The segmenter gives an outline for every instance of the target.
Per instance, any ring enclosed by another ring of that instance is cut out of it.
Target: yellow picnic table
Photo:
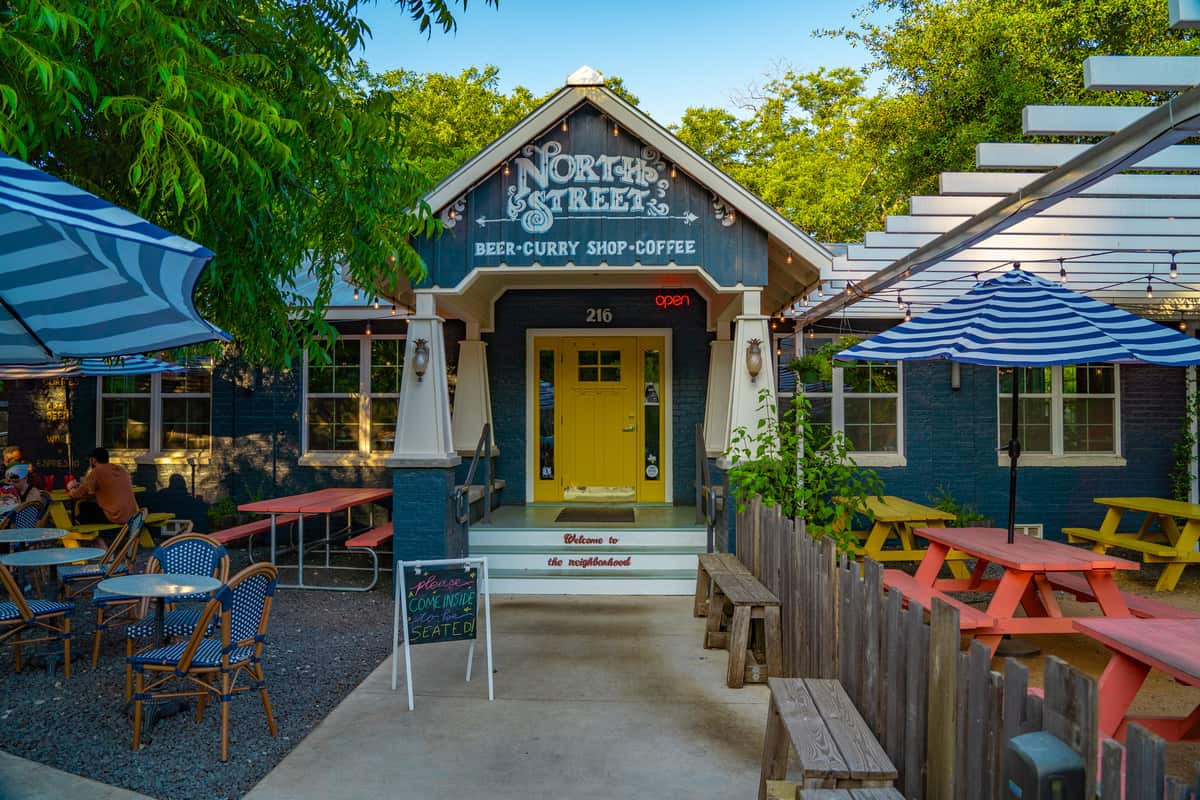
[[[1116,498],[1095,498],[1094,502],[1106,507],[1107,511],[1099,529],[1077,528],[1063,528],[1071,543],[1088,542],[1094,552],[1105,553],[1109,547],[1119,547],[1140,552],[1144,563],[1167,563],[1155,587],[1155,591],[1173,591],[1187,563],[1200,563],[1200,552],[1196,550],[1200,535],[1200,505],[1180,501],[1149,497],[1120,497]],[[1136,532],[1119,534],[1117,530],[1127,510],[1147,514]]]
[[[947,522],[956,519],[954,514],[910,501],[900,497],[887,495],[880,497],[868,497],[865,501],[865,512],[869,512],[874,520],[870,531],[854,532],[863,543],[851,549],[858,556],[866,556],[879,562],[920,561],[925,557],[925,549],[917,547],[914,531],[919,528],[945,527]],[[956,578],[968,578],[970,573],[961,562],[965,555],[957,551],[952,551],[947,555],[946,564]],[[898,539],[901,546],[889,548],[885,546],[892,537]]]
[[[54,489],[49,492],[51,499],[51,522],[56,527],[71,531],[69,535],[63,539],[63,546],[68,547],[78,547],[81,541],[91,541],[98,537],[101,533],[120,530],[124,525],[112,523],[73,524],[66,504],[72,500],[67,489]],[[148,514],[145,519],[146,526],[158,526],[173,518],[173,514],[162,512]],[[147,529],[143,528],[139,544],[144,547],[154,547],[153,540]],[[135,494],[145,492],[145,487],[136,485],[132,487]]]

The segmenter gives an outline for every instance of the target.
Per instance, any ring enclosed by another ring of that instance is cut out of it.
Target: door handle
[[[636,425],[631,424],[623,427],[622,430],[624,432],[632,432],[636,430]]]

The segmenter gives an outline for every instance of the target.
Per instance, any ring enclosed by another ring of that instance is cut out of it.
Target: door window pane
[[[661,394],[662,390],[661,379],[661,353],[657,350],[646,350],[643,354],[643,375],[644,379],[643,400],[644,440],[645,444],[644,473],[647,480],[659,480],[661,471],[661,429],[662,409]]]
[[[554,373],[555,350],[540,350],[538,356],[538,382],[539,468],[538,474],[540,480],[554,480],[555,430],[554,408],[555,402],[555,378]]]

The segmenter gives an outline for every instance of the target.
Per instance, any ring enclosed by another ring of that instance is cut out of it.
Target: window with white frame
[[[780,398],[793,396],[790,390],[802,392],[811,404],[813,423],[819,436],[836,431],[844,434],[855,458],[864,455],[901,456],[903,452],[902,371],[898,363],[852,362],[833,362],[828,369],[823,368],[816,373],[780,375]],[[781,336],[775,348],[781,372],[791,372],[789,365],[793,358],[793,339]],[[818,335],[803,338],[801,344],[804,352],[813,353],[823,346],[839,342],[841,335]]]
[[[328,362],[307,361],[304,409],[305,452],[314,452],[370,454],[393,451],[405,345],[404,336],[370,336],[342,336],[333,344]]]
[[[1082,364],[1044,368],[1024,368],[1020,369],[1018,432],[1023,453],[1047,455],[1119,455],[1119,367],[1111,364]],[[997,369],[998,445],[1004,448],[1012,435],[1012,407],[1013,369]]]
[[[170,453],[210,451],[211,447],[211,370],[195,369],[183,373],[107,376],[99,378],[98,417],[99,444],[111,450],[122,451],[138,451],[151,455]]]

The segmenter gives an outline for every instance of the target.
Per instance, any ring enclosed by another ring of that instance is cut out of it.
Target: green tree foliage
[[[883,76],[883,92],[868,93],[863,76],[846,69],[823,69],[807,73],[781,72],[745,101],[745,120],[715,109],[688,109],[676,134],[802,227],[824,241],[860,240],[866,231],[881,229],[887,214],[906,212],[910,195],[935,192],[940,171],[973,169],[975,145],[982,141],[1021,141],[1021,109],[1027,104],[1151,104],[1165,99],[1138,92],[1089,92],[1083,89],[1082,64],[1089,55],[1200,54],[1200,39],[1194,31],[1169,31],[1166,4],[1160,0],[874,0],[856,14],[856,27],[822,33],[847,39],[872,56],[866,72]]]
[[[403,156],[403,119],[388,96],[365,83],[351,56],[369,32],[358,15],[358,0],[17,0],[0,4],[0,148],[207,246],[218,254],[199,286],[197,302],[204,315],[234,334],[245,358],[263,363],[288,363],[305,345],[319,344],[330,329],[320,318],[336,273],[343,269],[361,285],[386,285],[397,271],[416,277],[424,268],[407,239],[437,233],[437,223],[418,199],[429,183],[420,166]],[[425,32],[453,30],[455,0],[393,0]],[[289,325],[289,307],[303,301],[286,290],[300,266],[309,265],[321,278],[322,290],[301,324]]]

